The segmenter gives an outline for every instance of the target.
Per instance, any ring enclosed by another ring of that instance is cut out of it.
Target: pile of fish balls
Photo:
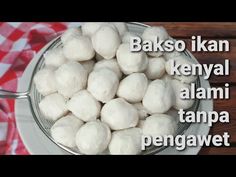
[[[194,100],[183,100],[179,98],[179,94],[182,88],[189,88],[189,85],[196,80],[196,76],[170,76],[170,61],[173,60],[180,64],[191,63],[190,59],[182,53],[175,51],[170,53],[160,52],[130,52],[129,47],[129,38],[133,36],[139,36],[144,40],[154,40],[155,36],[162,40],[171,39],[166,30],[162,26],[147,27],[142,34],[136,34],[129,31],[126,23],[119,22],[115,23],[98,22],[83,23],[81,27],[74,27],[67,30],[61,35],[62,47],[51,49],[44,53],[45,67],[36,73],[33,80],[37,90],[43,97],[39,104],[39,108],[45,119],[53,122],[51,129],[51,135],[56,142],[69,148],[77,149],[80,154],[102,154],[105,152],[111,154],[141,154],[141,136],[144,135],[156,136],[161,135],[175,135],[178,122],[171,112],[176,112],[180,109],[189,109],[193,104]]]

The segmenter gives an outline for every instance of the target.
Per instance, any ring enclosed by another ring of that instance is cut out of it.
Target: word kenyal
[[[187,76],[192,75],[198,75],[203,76],[204,74],[204,79],[209,79],[209,78],[213,72],[214,75],[221,76],[225,76],[229,75],[229,67],[230,65],[229,60],[225,60],[224,64],[185,64],[179,64],[174,60],[170,60],[170,66],[171,70],[170,75],[183,75]]]

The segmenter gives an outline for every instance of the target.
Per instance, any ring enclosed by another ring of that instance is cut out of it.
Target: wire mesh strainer
[[[27,91],[25,92],[16,92],[18,93],[2,90],[0,90],[0,98],[5,98],[24,99],[28,99],[30,109],[33,117],[42,132],[54,143],[66,151],[72,154],[80,154],[80,153],[77,148],[70,148],[60,144],[55,141],[52,137],[50,133],[51,126],[56,122],[45,119],[39,108],[39,104],[43,97],[37,90],[33,81],[34,75],[40,70],[45,67],[43,54],[49,50],[53,48],[62,47],[60,36],[59,36],[49,45],[39,58],[39,59],[36,64],[31,77],[29,87]],[[130,31],[134,33],[139,35],[143,32],[145,28],[150,26],[140,23],[127,23],[129,30]],[[151,154],[155,154],[165,149],[166,148],[165,146],[161,147],[157,147],[151,146],[146,149],[146,150],[141,152],[141,154],[146,155]],[[184,134],[187,129],[189,128],[190,124],[188,123],[178,123],[178,128],[176,134]],[[197,99],[196,99],[193,106],[188,110],[194,111],[194,112],[198,110],[199,102],[201,102]],[[187,49],[184,53],[184,54],[188,56],[193,60],[195,60],[194,59]],[[198,77],[196,81],[196,88],[200,87],[200,78]]]

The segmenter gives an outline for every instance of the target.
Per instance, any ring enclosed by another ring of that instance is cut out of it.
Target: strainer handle
[[[29,92],[13,92],[5,90],[0,89],[0,98],[6,98],[11,99],[9,98],[14,99],[23,99],[28,98],[29,94]]]

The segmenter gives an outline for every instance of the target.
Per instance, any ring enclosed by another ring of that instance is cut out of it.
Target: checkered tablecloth
[[[22,74],[27,65],[35,55],[44,45],[57,36],[70,26],[77,26],[79,23],[60,23],[56,22],[50,23],[40,23],[26,22],[22,23],[14,22],[0,22],[0,89],[3,89],[12,91],[16,91],[18,78],[21,77]],[[14,109],[14,105],[15,101],[11,99],[0,99],[0,154],[29,154],[22,141],[18,133],[15,121]]]

